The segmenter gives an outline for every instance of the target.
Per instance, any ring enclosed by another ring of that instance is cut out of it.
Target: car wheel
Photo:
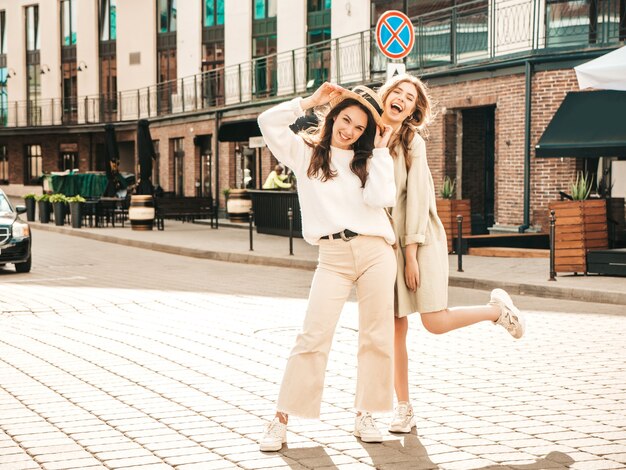
[[[26,261],[22,263],[16,263],[15,266],[16,272],[21,273],[26,273],[30,272],[31,268],[32,260],[32,256],[29,256],[27,260],[28,261]]]

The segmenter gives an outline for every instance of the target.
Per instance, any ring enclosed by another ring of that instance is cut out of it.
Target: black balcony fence
[[[324,41],[303,48],[256,58],[246,63],[205,71],[196,75],[136,90],[92,96],[17,102],[0,101],[0,127],[48,126],[122,121],[208,110],[230,105],[260,101],[277,96],[287,97],[313,90],[323,82],[328,80],[348,86],[358,83],[380,80],[384,77],[388,60],[377,49],[374,29],[348,36]],[[497,3],[486,0],[477,0],[412,18],[416,36],[415,46],[405,61],[408,70],[423,71],[498,60],[511,55],[530,54],[540,50],[571,48],[587,49],[591,47],[603,48],[623,42],[626,37],[626,3],[622,0],[503,0]]]

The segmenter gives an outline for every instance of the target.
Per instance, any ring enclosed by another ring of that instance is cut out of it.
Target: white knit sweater
[[[368,163],[368,178],[363,189],[360,180],[351,170],[349,165],[355,152],[331,147],[331,169],[336,171],[336,177],[323,182],[318,178],[308,178],[307,173],[313,150],[300,137],[293,133],[289,127],[296,119],[304,114],[301,105],[301,97],[278,105],[263,112],[258,119],[260,129],[269,148],[277,159],[292,169],[297,178],[299,199],[301,208],[303,235],[306,241],[314,245],[318,244],[321,237],[348,229],[359,234],[384,237],[389,244],[395,243],[395,235],[383,208],[395,206],[396,192],[393,161],[387,148],[374,149],[373,154]]]

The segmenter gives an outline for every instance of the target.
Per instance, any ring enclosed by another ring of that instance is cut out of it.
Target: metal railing
[[[192,76],[114,95],[99,95],[65,99],[40,100],[35,103],[21,102],[0,102],[0,127],[50,126],[125,121],[216,109],[226,106],[264,101],[277,96],[287,97],[314,89],[326,79],[346,85],[380,80],[384,77],[387,61],[377,48],[373,29],[359,33],[321,42],[299,49],[252,59],[248,62],[205,72]],[[581,49],[617,45],[626,38],[626,19],[619,0],[574,0],[554,2],[542,0],[478,0],[412,18],[416,36],[415,48],[405,60],[408,69],[421,72],[499,60],[514,55],[529,55],[545,50],[566,48]]]

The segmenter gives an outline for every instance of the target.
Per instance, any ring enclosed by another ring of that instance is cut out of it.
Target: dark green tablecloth
[[[107,187],[108,180],[105,172],[100,173],[79,173],[64,175],[47,175],[43,177],[48,180],[51,190],[55,193],[59,193],[68,196],[80,195],[86,198],[95,198],[103,196]],[[126,188],[136,180],[134,174],[126,173],[116,175],[122,188]]]

